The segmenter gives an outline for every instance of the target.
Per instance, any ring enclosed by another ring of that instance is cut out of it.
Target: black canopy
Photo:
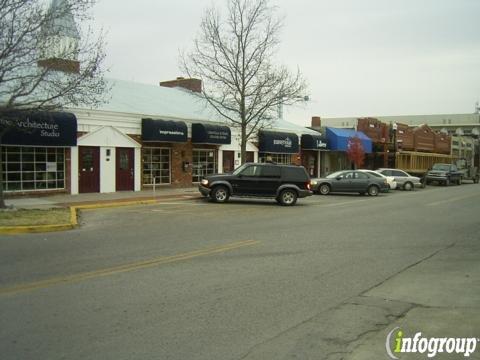
[[[284,153],[291,154],[299,152],[299,143],[298,136],[293,133],[284,132],[264,131],[259,131],[258,135],[259,139],[259,151],[269,153]]]
[[[35,113],[19,112],[14,112],[5,114],[0,117],[0,132],[6,131],[0,143],[10,145],[54,146],[77,146],[77,120],[74,114],[63,112],[39,112]]]
[[[322,135],[303,134],[301,137],[301,145],[302,149],[309,150],[315,150],[326,149],[327,147],[327,143],[326,138],[321,136]]]
[[[192,126],[192,143],[217,144],[231,144],[231,132],[229,126],[224,126],[208,124],[198,123],[194,123]]]
[[[188,134],[187,126],[184,122],[178,121],[157,120],[149,119],[142,119],[142,140],[148,142],[187,142],[187,138]]]

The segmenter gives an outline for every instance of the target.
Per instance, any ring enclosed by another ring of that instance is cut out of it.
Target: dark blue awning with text
[[[268,131],[259,131],[258,135],[259,141],[259,151],[267,153],[280,153],[293,154],[299,152],[299,140],[297,135],[293,133],[282,132]]]
[[[327,147],[327,143],[326,138],[320,135],[303,134],[301,137],[301,148],[307,150],[317,150],[326,149]]]
[[[62,112],[39,112],[35,113],[19,112],[14,112],[5,114],[0,117],[0,133],[5,131],[0,144],[9,145],[52,146],[77,146],[77,120],[74,114]]]
[[[199,123],[193,123],[192,126],[192,143],[215,144],[231,144],[231,132],[229,127],[227,126],[216,125]]]
[[[187,126],[184,122],[180,121],[172,121],[156,119],[142,119],[142,141],[147,142],[187,142],[188,132]]]

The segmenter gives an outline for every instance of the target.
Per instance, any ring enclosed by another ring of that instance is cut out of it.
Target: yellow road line
[[[480,194],[469,194],[471,195],[467,195],[459,197],[452,198],[444,200],[442,200],[426,204],[426,206],[435,206],[453,202],[471,198],[475,197],[480,196]]]
[[[69,284],[92,279],[148,268],[167,264],[191,259],[202,256],[207,256],[233,250],[244,247],[254,245],[259,243],[259,241],[251,240],[246,240],[210,248],[183,253],[171,256],[159,257],[118,266],[82,273],[23,284],[8,288],[0,288],[0,295],[16,295],[16,294],[50,287],[63,284]]]

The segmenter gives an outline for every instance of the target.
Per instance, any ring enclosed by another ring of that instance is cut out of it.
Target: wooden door
[[[226,173],[233,172],[235,166],[234,165],[234,151],[223,151],[223,173]]]
[[[134,148],[116,148],[116,191],[134,191]]]
[[[100,192],[100,153],[98,147],[89,147],[79,146],[79,193],[91,193]]]
[[[252,151],[247,151],[246,154],[246,162],[254,162],[254,152]]]

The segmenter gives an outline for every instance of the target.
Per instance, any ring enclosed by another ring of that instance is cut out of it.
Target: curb
[[[98,203],[70,206],[70,223],[46,225],[6,226],[0,226],[0,234],[9,235],[32,233],[56,232],[61,231],[72,230],[78,226],[78,210],[91,210],[105,208],[140,205],[146,205],[158,203],[161,203],[162,199],[151,199],[149,200],[125,201],[121,201],[106,203]],[[189,200],[197,197],[180,198],[179,200]]]

